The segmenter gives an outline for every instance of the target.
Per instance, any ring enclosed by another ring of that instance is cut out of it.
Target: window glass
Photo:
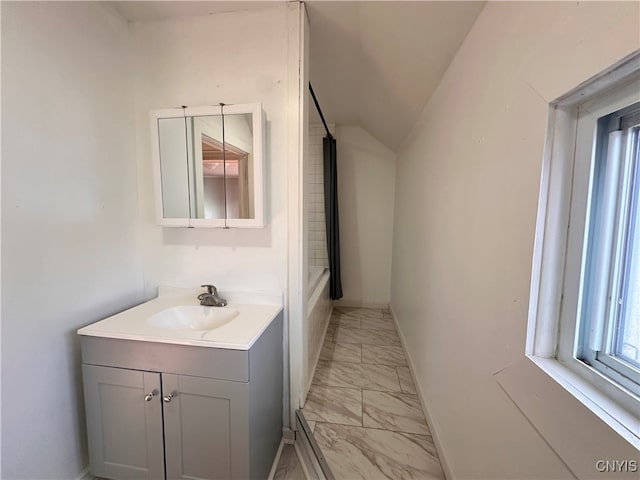
[[[618,296],[619,312],[615,349],[615,354],[636,367],[640,367],[640,167],[640,128],[636,127],[633,130],[630,141],[631,157],[631,189],[630,200],[628,210],[627,227],[624,238],[622,278],[620,292]]]
[[[582,297],[580,319],[581,326],[575,356],[637,395],[640,391],[640,175],[639,149],[640,115],[640,102],[602,117],[598,119],[592,158],[593,160],[590,191],[590,201],[587,208],[586,248],[583,263]]]

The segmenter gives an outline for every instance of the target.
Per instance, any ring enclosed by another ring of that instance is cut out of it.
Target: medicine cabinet
[[[158,225],[173,227],[212,227],[225,228],[234,227],[259,228],[264,226],[264,137],[263,133],[264,117],[260,104],[246,104],[224,105],[215,106],[154,110],[150,114],[156,200],[156,215]]]

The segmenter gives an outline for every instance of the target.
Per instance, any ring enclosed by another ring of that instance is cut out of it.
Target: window
[[[640,447],[638,426],[640,407],[640,51],[551,103],[537,218],[526,352],[528,357],[634,445]]]
[[[640,137],[640,102],[597,119],[589,188],[583,259],[578,317],[579,326],[574,356],[637,395],[640,394],[640,269]]]

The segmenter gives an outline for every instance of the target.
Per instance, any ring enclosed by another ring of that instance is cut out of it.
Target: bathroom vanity
[[[274,303],[258,305],[233,302],[231,297],[227,307],[202,307],[197,304],[195,291],[172,291],[162,292],[156,299],[79,330],[81,337],[83,376],[91,472],[94,476],[116,479],[126,478],[169,479],[226,479],[267,478],[282,436],[283,385],[282,380],[282,306]],[[214,323],[203,323],[203,318]]]

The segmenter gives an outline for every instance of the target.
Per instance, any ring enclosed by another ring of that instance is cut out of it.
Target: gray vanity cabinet
[[[248,414],[248,384],[243,383],[168,374],[163,376],[163,392],[178,392],[169,403],[164,403],[164,417],[167,479],[192,479],[196,478],[211,479],[249,478],[248,462],[249,454],[248,443],[243,441],[249,429]]]
[[[85,401],[91,472],[94,476],[112,479],[230,479],[267,478],[281,439],[283,395],[282,382],[282,316],[281,312],[248,351],[221,349],[87,336],[81,336]]]
[[[158,373],[140,371],[90,365],[83,365],[85,404],[87,419],[87,428],[90,436],[89,447],[92,473],[97,476],[108,478],[147,479],[164,479],[164,458],[162,412],[162,405],[160,401],[161,381]],[[154,401],[145,401],[145,396],[153,391]]]

